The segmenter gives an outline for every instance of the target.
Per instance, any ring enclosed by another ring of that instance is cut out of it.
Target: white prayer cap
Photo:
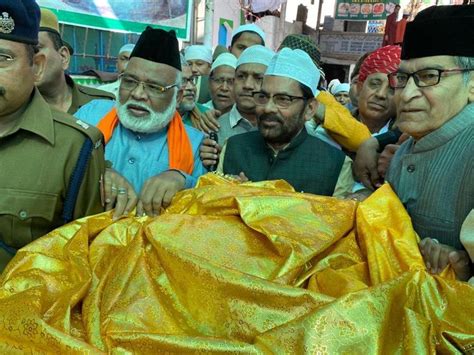
[[[333,95],[334,95],[341,92],[349,92],[350,88],[350,84],[346,83],[341,83],[334,85],[330,91]]]
[[[129,52],[131,53],[135,47],[135,45],[133,44],[125,44],[125,45],[121,47],[118,53],[119,54],[125,52]]]
[[[319,94],[319,90],[317,88],[320,78],[320,72],[308,54],[300,49],[293,50],[289,48],[284,48],[273,57],[265,73],[266,75],[286,77],[295,80],[311,89],[312,92],[315,97]]]
[[[263,30],[258,26],[254,24],[246,24],[240,26],[233,32],[232,37],[233,38],[238,34],[244,32],[253,32],[260,36],[264,44],[266,36]]]
[[[195,60],[202,60],[209,63],[210,65],[212,62],[212,49],[209,47],[202,45],[191,45],[185,49],[185,57],[186,61]]]
[[[262,64],[268,66],[272,58],[276,53],[271,50],[261,45],[256,45],[249,47],[243,51],[237,61],[237,67],[244,64]]]
[[[226,66],[224,65],[231,67],[235,69],[237,64],[237,59],[233,54],[229,53],[222,53],[216,58],[211,67],[211,72],[217,68],[221,66]]]
[[[341,83],[339,79],[334,79],[330,81],[327,87],[327,88],[331,93],[334,86],[335,88],[335,86],[340,84]]]

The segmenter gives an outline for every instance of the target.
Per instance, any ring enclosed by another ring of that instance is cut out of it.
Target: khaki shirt
[[[115,100],[115,95],[111,93],[101,90],[94,88],[83,86],[75,83],[70,76],[66,75],[66,81],[68,85],[72,88],[72,101],[68,113],[72,115],[76,113],[81,107],[93,100],[100,99],[104,99]]]
[[[96,128],[87,125],[67,114],[51,109],[35,88],[32,99],[13,130],[4,137],[0,137],[0,240],[3,244],[18,249],[63,224],[62,215],[64,202],[72,173],[78,160],[79,153],[87,136],[92,139],[94,146],[79,192],[74,211],[74,219],[104,211],[101,202],[99,181],[105,170],[102,136]],[[0,272],[12,257],[4,249],[0,248]]]

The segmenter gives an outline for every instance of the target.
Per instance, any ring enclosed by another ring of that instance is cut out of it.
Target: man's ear
[[[44,54],[42,53],[36,53],[33,58],[33,68],[34,80],[36,84],[40,82],[41,82],[42,79],[46,68],[46,58]]]
[[[183,90],[184,89],[180,88],[177,93],[177,105],[178,107],[181,103],[183,98]]]
[[[61,57],[62,67],[65,72],[69,67],[71,58],[71,57],[70,53],[66,46],[62,46],[58,51]]]
[[[305,121],[310,121],[315,115],[317,111],[319,104],[319,102],[314,98],[312,98],[307,101],[307,102],[304,113],[304,117]]]

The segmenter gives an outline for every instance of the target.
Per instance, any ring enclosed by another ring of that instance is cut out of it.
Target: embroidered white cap
[[[261,45],[254,45],[244,50],[240,56],[237,61],[237,67],[243,64],[262,64],[268,66],[271,60],[276,53],[268,48]]]
[[[331,88],[330,92],[334,95],[341,92],[349,92],[350,88],[350,84],[346,83],[340,83],[336,85],[335,85]]]
[[[320,78],[320,72],[308,54],[300,49],[293,50],[289,48],[284,48],[275,55],[274,55],[265,73],[265,76],[269,75],[286,77],[295,80],[311,89],[312,92],[315,97],[319,94],[319,90],[317,88]]]
[[[231,67],[235,69],[237,65],[237,59],[233,54],[229,53],[222,53],[216,58],[212,64],[211,68],[211,72],[217,68],[221,66],[227,66]]]
[[[233,39],[237,34],[244,32],[253,32],[260,36],[261,37],[264,44],[265,44],[265,40],[266,36],[263,30],[258,26],[254,24],[247,24],[239,26],[233,33],[232,36]]]
[[[125,44],[125,45],[121,47],[118,53],[119,54],[125,52],[129,52],[131,53],[135,47],[135,45],[133,44]]]
[[[202,60],[210,64],[212,63],[212,50],[210,47],[202,45],[191,45],[185,49],[185,57],[186,61],[193,60]]]

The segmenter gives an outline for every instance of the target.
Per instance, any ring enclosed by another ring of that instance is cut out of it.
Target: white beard
[[[189,112],[193,110],[196,104],[194,102],[192,103],[181,103],[179,106],[180,113],[181,112]]]
[[[170,103],[163,112],[155,112],[152,108],[145,104],[131,99],[126,102],[127,103],[121,104],[117,99],[116,104],[117,112],[120,123],[126,128],[134,132],[141,133],[154,133],[159,131],[166,127],[173,118],[176,110],[177,98],[176,92]],[[127,109],[129,104],[131,104],[142,107],[151,112],[146,116],[140,117],[136,117],[129,113]]]

